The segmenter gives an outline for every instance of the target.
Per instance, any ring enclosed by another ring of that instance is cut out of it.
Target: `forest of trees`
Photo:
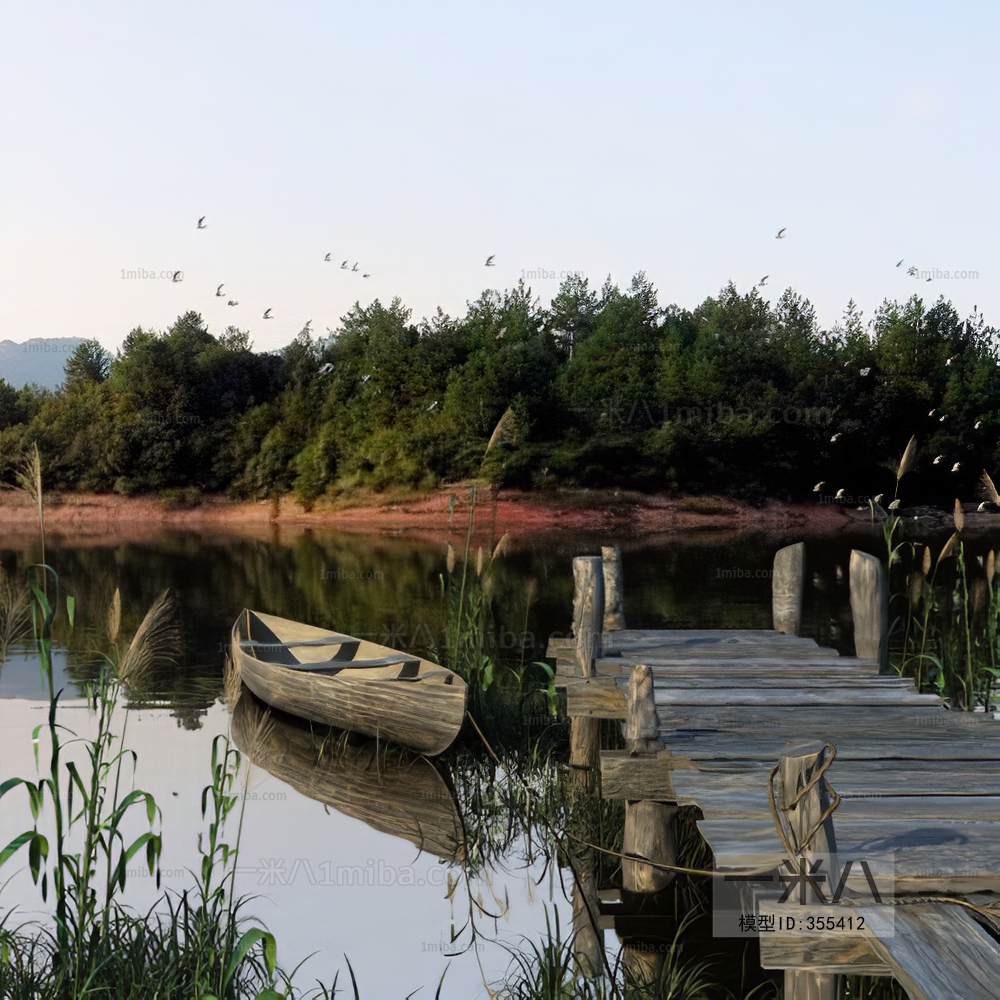
[[[789,289],[773,305],[729,285],[694,309],[660,305],[651,283],[640,273],[624,291],[609,281],[596,293],[583,278],[569,277],[547,309],[524,287],[483,293],[459,319],[439,313],[417,324],[402,303],[357,305],[323,338],[306,329],[282,352],[254,353],[248,335],[235,329],[213,337],[197,313],[186,313],[166,332],[134,329],[113,357],[94,340],[83,343],[67,362],[64,382],[57,392],[0,383],[0,465],[8,468],[32,441],[41,449],[47,487],[126,494],[224,492],[235,498],[261,498],[291,492],[304,503],[365,491],[419,490],[469,478],[541,490],[560,486],[719,494],[751,500],[808,498],[820,478],[857,496],[892,488],[894,464],[913,433],[921,443],[919,469],[905,482],[904,499],[927,501],[973,496],[981,469],[996,472],[1000,455],[1000,361],[996,332],[977,311],[963,320],[948,301],[886,301],[866,323],[852,302],[839,325],[821,331],[810,303]]]

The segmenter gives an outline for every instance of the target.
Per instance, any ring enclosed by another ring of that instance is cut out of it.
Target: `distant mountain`
[[[64,379],[64,366],[67,359],[84,338],[62,338],[34,338],[22,343],[5,340],[0,341],[0,377],[18,389],[27,383],[34,383],[54,390]]]

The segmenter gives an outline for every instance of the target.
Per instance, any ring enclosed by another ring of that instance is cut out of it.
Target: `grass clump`
[[[242,913],[245,901],[234,896],[234,883],[242,814],[234,841],[227,839],[226,826],[239,799],[235,788],[241,769],[240,755],[223,735],[212,746],[211,780],[202,793],[201,864],[192,889],[164,895],[147,913],[136,912],[122,901],[130,863],[141,856],[159,885],[161,810],[150,793],[131,787],[135,756],[125,745],[128,713],[119,736],[112,725],[122,687],[140,683],[150,667],[168,657],[176,635],[168,596],[160,595],[128,644],[119,645],[120,597],[117,593],[107,616],[112,650],[84,692],[96,723],[97,735],[80,739],[59,721],[59,693],[53,689],[52,626],[61,605],[58,576],[47,566],[31,567],[32,611],[40,663],[49,685],[48,722],[36,730],[36,761],[47,743],[47,766],[36,781],[17,777],[0,782],[0,798],[20,788],[26,791],[34,824],[0,850],[0,865],[26,850],[30,874],[44,902],[53,902],[52,919],[15,924],[10,911],[0,926],[0,995],[11,1000],[76,1000],[83,997],[104,1000],[223,1000],[291,998],[298,995],[276,963],[276,940],[266,929],[248,924]],[[128,841],[125,820],[137,811],[145,817],[145,831]],[[334,989],[321,986],[310,995],[331,997]],[[72,628],[74,601],[65,600],[66,615]],[[72,742],[83,747],[73,760],[66,752]],[[51,603],[39,575],[49,577]]]

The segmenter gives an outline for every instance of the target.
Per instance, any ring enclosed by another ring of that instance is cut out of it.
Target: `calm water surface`
[[[436,802],[437,773],[355,748],[347,767],[334,763],[318,774],[301,751],[309,734],[291,724],[277,731],[282,753],[258,760],[288,782],[257,765],[248,771],[237,892],[254,896],[246,908],[277,936],[280,963],[288,969],[312,954],[297,979],[330,981],[347,953],[364,996],[403,996],[422,985],[429,995],[449,962],[443,997],[486,996],[482,983],[501,980],[511,958],[501,945],[540,935],[553,908],[566,928],[572,917],[562,884],[570,880],[558,864],[547,864],[520,830],[497,838],[487,864],[465,880],[461,857],[441,846],[436,853],[416,849],[400,826],[398,800],[426,780],[425,799]],[[211,740],[230,729],[231,716],[222,699],[223,657],[232,623],[241,609],[248,607],[431,654],[442,646],[446,617],[441,580],[445,567],[443,546],[417,540],[302,530],[262,538],[176,533],[110,544],[51,543],[46,556],[77,603],[77,627],[57,655],[65,724],[83,735],[91,725],[80,687],[96,668],[108,606],[116,586],[123,597],[123,633],[129,636],[159,592],[168,587],[176,593],[182,639],[177,666],[158,672],[143,699],[127,713],[126,743],[138,753],[136,785],[152,792],[163,809],[163,884],[171,889],[189,888],[197,857],[201,789],[208,782]],[[770,563],[776,549],[796,536],[702,534],[642,543],[623,540],[627,625],[634,628],[770,627]],[[616,538],[563,536],[514,549],[495,563],[495,621],[487,641],[509,663],[541,659],[549,636],[568,631],[572,597],[571,559]],[[877,542],[839,537],[807,541],[808,577],[802,632],[848,653],[852,639],[845,570],[852,545],[877,551]],[[34,773],[31,732],[46,716],[36,657],[23,650],[12,655],[0,674],[1,778]],[[458,792],[441,794],[441,824],[475,807],[463,763],[444,757],[440,770]],[[20,871],[2,891],[0,907],[30,917],[42,906],[26,872]],[[41,556],[37,547],[5,544],[0,535],[0,565],[18,574]],[[129,883],[129,902],[149,905],[157,896],[153,882],[137,863]],[[7,841],[31,823],[26,811],[3,800],[0,834]],[[565,743],[565,725],[545,730],[547,746]],[[375,793],[364,782],[371,767],[385,769]],[[612,961],[619,943],[613,931],[604,934]],[[471,942],[467,921],[471,911],[479,937]],[[449,877],[461,886],[448,897]]]

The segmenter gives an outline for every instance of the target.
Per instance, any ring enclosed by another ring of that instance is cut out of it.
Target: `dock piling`
[[[850,559],[849,574],[851,608],[854,626],[856,655],[860,658],[878,661],[880,674],[888,671],[888,586],[886,569],[877,557],[857,550],[852,550]]]
[[[603,628],[606,633],[625,629],[622,558],[620,546],[602,546],[604,598]]]
[[[772,580],[772,607],[773,627],[777,632],[797,636],[800,630],[804,585],[805,555],[805,544],[800,542],[780,549],[774,556]]]
[[[577,675],[587,677],[594,676],[594,660],[601,653],[602,632],[604,616],[604,594],[602,557],[574,557],[573,562],[574,588],[573,631],[575,647]]]

